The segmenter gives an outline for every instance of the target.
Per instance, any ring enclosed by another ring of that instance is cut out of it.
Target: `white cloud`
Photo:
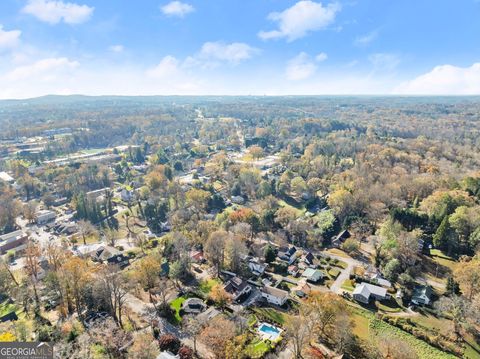
[[[12,30],[8,31],[4,30],[2,25],[0,25],[0,51],[4,50],[5,49],[10,49],[16,47],[19,43],[21,32],[20,30]]]
[[[369,56],[369,60],[373,66],[375,72],[391,72],[395,70],[400,63],[401,59],[399,55],[388,53],[374,53]]]
[[[37,61],[29,65],[18,66],[8,73],[7,72],[6,79],[13,81],[35,78],[41,80],[50,80],[56,78],[58,73],[66,70],[70,70],[79,66],[78,61],[71,61],[65,57],[58,58],[48,58]]]
[[[86,5],[82,5],[60,1],[42,0],[29,0],[26,6],[22,10],[23,13],[29,14],[44,22],[51,24],[57,24],[62,21],[68,24],[79,24],[89,20],[94,10],[94,7],[90,7]]]
[[[228,44],[221,42],[207,42],[203,44],[198,56],[201,59],[226,62],[233,64],[237,64],[243,61],[251,58],[258,50],[245,43],[241,43],[237,42]]]
[[[305,36],[308,32],[322,30],[334,22],[336,14],[341,8],[338,3],[332,3],[326,6],[309,0],[302,0],[282,12],[275,12],[268,15],[268,19],[278,23],[278,30],[262,31],[258,33],[259,38],[266,40],[286,37],[289,42]]]
[[[378,35],[378,31],[376,30],[367,34],[360,36],[355,39],[354,44],[357,46],[366,46],[370,44],[372,42],[377,39]]]
[[[164,57],[159,64],[152,68],[147,71],[147,75],[154,78],[164,78],[171,77],[174,75],[178,74],[179,68],[179,61],[174,57],[169,55]]]
[[[459,67],[451,65],[443,65],[437,66],[427,73],[421,75],[409,81],[404,82],[395,88],[393,92],[400,94],[421,94],[444,95],[480,95],[480,61],[469,67]]]
[[[195,10],[193,6],[189,4],[180,2],[181,1],[171,1],[171,2],[161,7],[161,11],[166,15],[170,16],[174,16],[183,17],[187,14],[192,12]]]
[[[318,54],[317,54],[315,58],[316,61],[318,62],[322,62],[326,60],[327,60],[328,56],[326,53],[322,52]]]
[[[297,81],[306,79],[312,76],[316,72],[317,68],[316,64],[312,60],[308,54],[304,52],[302,52],[296,56],[287,63],[285,74],[288,80]]]
[[[124,51],[124,46],[119,44],[117,45],[113,45],[109,47],[109,49],[111,52],[120,53]]]

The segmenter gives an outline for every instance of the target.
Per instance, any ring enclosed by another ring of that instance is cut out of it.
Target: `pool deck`
[[[259,333],[263,340],[266,340],[275,341],[279,338],[281,333],[283,330],[282,329],[267,323],[263,322],[259,323],[258,330]],[[267,332],[267,331],[260,330],[265,326],[272,329],[271,330]]]

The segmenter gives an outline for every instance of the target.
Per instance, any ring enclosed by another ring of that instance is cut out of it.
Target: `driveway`
[[[349,279],[349,277],[353,270],[354,266],[363,266],[363,263],[354,258],[338,256],[330,253],[324,253],[331,257],[347,263],[347,267],[341,271],[339,275],[331,286],[330,290],[335,293],[341,295],[344,291],[341,287],[345,280]]]

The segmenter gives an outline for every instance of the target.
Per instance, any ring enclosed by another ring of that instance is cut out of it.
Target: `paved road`
[[[341,287],[345,280],[349,279],[349,277],[353,270],[354,266],[362,266],[363,263],[353,258],[349,257],[343,257],[327,253],[331,257],[342,261],[347,263],[347,268],[341,270],[339,275],[330,288],[331,291],[337,294],[342,294],[343,290]]]

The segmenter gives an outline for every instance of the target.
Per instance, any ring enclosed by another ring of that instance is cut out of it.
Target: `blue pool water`
[[[262,324],[260,328],[259,327],[259,331],[265,333],[269,335],[273,335],[275,336],[279,334],[281,332],[276,328],[266,324]]]

